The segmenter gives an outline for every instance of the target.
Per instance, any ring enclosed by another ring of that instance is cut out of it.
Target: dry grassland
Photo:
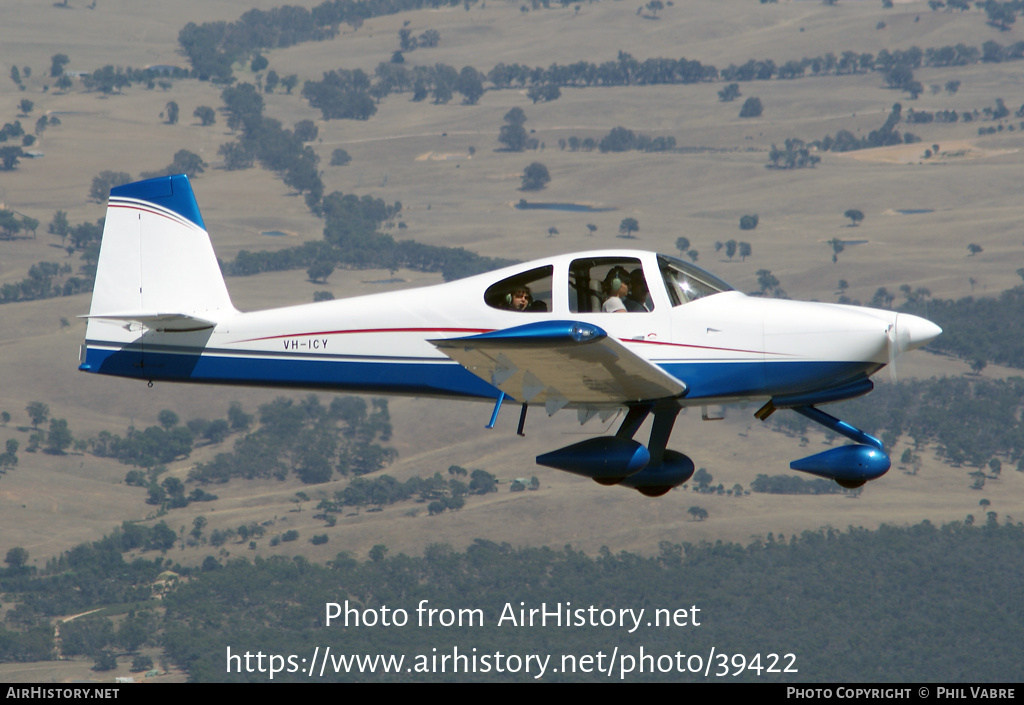
[[[783,172],[765,168],[769,147],[792,136],[811,141],[845,128],[860,136],[881,126],[893,102],[920,110],[985,108],[1001,96],[1012,109],[1024,102],[1019,63],[916,71],[924,86],[962,80],[957,94],[925,92],[916,102],[885,88],[879,74],[740,84],[744,95],[761,97],[764,117],[739,119],[740,104],[718,102],[719,85],[565,89],[557,102],[533,105],[521,90],[488,91],[477,105],[412,103],[407,94],[388,96],[370,121],[324,121],[297,95],[266,95],[267,114],[287,124],[315,118],[326,189],[402,201],[403,236],[501,257],[533,258],[572,250],[627,245],[672,252],[677,237],[688,236],[703,265],[744,290],[756,289],[756,271],[769,268],[795,298],[835,300],[837,280],[847,279],[850,297],[867,300],[878,287],[925,286],[940,298],[996,293],[1020,282],[1014,270],[1024,265],[1024,235],[1021,231],[1022,131],[977,137],[977,124],[911,126],[922,144],[845,156],[825,154],[818,168]],[[301,552],[323,561],[344,550],[362,558],[374,543],[413,554],[432,541],[462,547],[477,537],[513,543],[655,552],[658,541],[736,540],[808,529],[963,519],[985,495],[1001,515],[1024,516],[1024,475],[1008,470],[981,493],[969,491],[966,470],[946,467],[929,450],[917,477],[895,468],[858,497],[707,496],[678,491],[656,500],[533,465],[534,455],[599,431],[596,420],[581,430],[569,412],[547,421],[540,410],[531,411],[526,440],[515,437],[515,413],[506,409],[495,431],[483,431],[490,409],[486,405],[395,399],[391,405],[400,460],[388,471],[401,479],[458,466],[486,468],[504,480],[538,475],[541,491],[473,498],[459,513],[428,517],[425,506],[411,503],[345,516],[330,530],[311,517],[317,500],[345,482],[313,487],[270,481],[211,488],[221,499],[170,512],[165,521],[187,531],[199,513],[208,518],[208,530],[273,520],[269,536],[296,527],[303,539],[271,549],[263,539],[256,554]],[[87,199],[91,178],[104,169],[138,173],[162,168],[184,147],[216,165],[218,146],[233,139],[221,114],[213,127],[200,127],[191,116],[197,105],[220,106],[219,89],[207,83],[177,80],[168,92],[133,86],[120,95],[43,91],[52,54],[67,53],[71,70],[185,62],[177,53],[176,34],[187,21],[234,20],[250,7],[275,7],[275,0],[188,1],[140,6],[127,0],[101,0],[94,11],[78,0],[66,11],[32,0],[5,0],[0,11],[0,123],[14,120],[22,97],[36,102],[26,128],[46,112],[62,117],[33,147],[46,154],[0,176],[0,202],[43,222],[36,239],[0,242],[0,284],[21,280],[32,263],[67,258],[45,225],[59,208],[75,223],[102,217],[103,205]],[[886,12],[875,2],[761,4],[753,0],[676,2],[655,21],[638,17],[632,4],[610,2],[522,13],[518,3],[490,1],[487,5],[378,18],[333,40],[267,52],[271,69],[310,80],[333,68],[373,68],[397,49],[399,28],[439,30],[441,46],[407,53],[408,65],[444,63],[487,71],[499,62],[539,65],[614,60],[619,49],[638,58],[683,56],[722,67],[752,58],[784,61],[832,52],[1008,42],[978,14],[931,13],[924,2],[903,3]],[[27,444],[25,404],[42,399],[81,438],[155,424],[158,411],[170,407],[183,418],[223,416],[233,399],[252,412],[276,392],[145,384],[80,374],[75,370],[88,296],[0,306],[0,408],[15,417],[0,435]],[[142,490],[123,485],[126,467],[87,455],[57,457],[20,452],[20,466],[0,479],[0,549],[26,546],[34,564],[150,512]],[[219,256],[286,246],[320,236],[322,225],[274,175],[258,168],[230,173],[213,166],[193,184]],[[789,460],[820,449],[823,436],[812,433],[808,449],[754,421],[751,409],[735,408],[725,421],[704,423],[695,409],[680,418],[673,442],[727,487],[750,484],[758,473],[786,473]],[[339,297],[394,288],[389,272],[335,272],[327,286],[310,284],[299,271],[228,281],[235,303],[244,310],[309,301],[315,289],[331,289]],[[684,152],[604,154],[560,151],[556,142],[574,136],[599,138],[618,124],[652,136],[674,136]],[[497,138],[503,114],[518,105],[545,149],[534,153],[502,153]],[[907,357],[903,375],[965,374],[966,365],[921,353]],[[525,195],[530,200],[591,203],[614,211],[590,214],[514,210],[511,205]],[[519,192],[521,170],[533,160],[547,164],[553,181],[540,195]],[[749,240],[755,253],[745,262],[724,262],[712,245],[730,239]],[[169,471],[184,479],[192,465],[230,447],[204,447]],[[13,63],[33,69],[25,92],[18,92],[6,74]],[[171,560],[194,564],[216,550],[207,546],[170,553]],[[833,265],[827,241],[835,237],[869,241],[846,249]],[[638,240],[617,240],[618,223],[627,216],[639,219]],[[439,282],[439,276],[399,271],[405,286]],[[180,124],[164,125],[159,116],[171,99],[180,105]],[[354,158],[347,167],[328,167],[330,152],[341,146]],[[760,214],[758,230],[740,233],[737,221],[745,213]],[[686,510],[696,503],[709,510],[708,521],[691,522]],[[867,218],[854,230],[841,214],[858,207]],[[316,548],[305,542],[313,533],[328,533],[330,542]],[[298,506],[291,501],[299,489],[314,499]],[[967,258],[967,243],[982,244],[984,253]],[[243,545],[230,544],[224,553],[252,555]],[[937,142],[939,158],[917,158]],[[281,230],[295,237],[261,237],[265,230]]]

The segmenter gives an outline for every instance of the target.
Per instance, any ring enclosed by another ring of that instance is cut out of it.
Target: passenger
[[[638,268],[630,272],[630,291],[628,296],[624,301],[624,305],[629,312],[649,312],[651,309],[647,302],[648,298],[648,290],[642,269]]]
[[[614,267],[608,273],[604,281],[604,287],[607,297],[602,306],[602,312],[611,313],[628,312],[623,300],[629,292],[629,275],[626,270],[620,267]]]
[[[530,306],[532,302],[532,297],[529,287],[525,286],[518,286],[511,291],[506,297],[505,302],[505,308],[509,310],[518,311],[526,311]]]

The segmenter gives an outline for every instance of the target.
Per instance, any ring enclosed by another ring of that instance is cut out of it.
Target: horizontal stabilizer
[[[120,312],[105,314],[92,314],[79,317],[91,320],[107,320],[119,322],[134,323],[159,332],[190,332],[209,329],[216,327],[216,322],[198,317],[177,313],[137,312]]]

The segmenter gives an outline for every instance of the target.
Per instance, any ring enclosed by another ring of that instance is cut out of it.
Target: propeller
[[[896,359],[905,352],[922,347],[941,334],[942,330],[932,322],[920,317],[903,313],[896,315],[886,331],[888,343],[888,365],[890,373],[890,378],[893,383],[897,382]]]

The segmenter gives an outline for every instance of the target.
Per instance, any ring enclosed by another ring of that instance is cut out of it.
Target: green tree
[[[36,401],[28,403],[26,409],[33,427],[36,428],[49,417],[49,406],[41,402]]]
[[[508,111],[503,118],[506,124],[502,126],[499,132],[499,142],[503,143],[508,151],[520,152],[525,150],[528,138],[527,132],[523,126],[526,120],[526,116],[521,108],[516,107]]]
[[[482,495],[497,491],[497,479],[493,474],[481,469],[476,469],[471,472],[470,477],[469,491],[473,494]]]
[[[845,249],[845,242],[839,238],[834,238],[826,242],[832,249],[833,251],[832,259],[833,263],[837,263],[839,254]]]
[[[763,107],[759,98],[755,97],[750,97],[745,102],[741,109],[739,116],[741,118],[761,117],[763,111]]]
[[[215,124],[216,114],[213,108],[208,106],[198,106],[193,113],[193,117],[199,119],[202,126],[209,126]]]
[[[102,203],[106,201],[112,188],[121,185],[126,184],[132,181],[131,174],[124,172],[106,171],[102,171],[93,178],[89,193],[89,197],[95,201]]]
[[[464,96],[464,103],[470,105],[475,105],[484,93],[483,81],[484,77],[481,73],[472,67],[466,66],[461,71],[455,86],[455,89]]]
[[[311,265],[307,270],[307,274],[312,282],[319,283],[325,283],[327,279],[333,272],[335,267],[333,263],[327,260],[318,260]]]
[[[34,102],[26,98],[21,100],[19,104],[19,111],[22,116],[26,116],[32,111],[34,107]]]
[[[280,82],[280,77],[275,70],[270,70],[266,75],[264,81],[264,93],[273,93],[275,89]]]
[[[165,105],[166,120],[167,124],[173,125],[178,122],[179,112],[179,105],[174,101],[170,101]]]
[[[153,668],[153,661],[151,657],[142,655],[136,655],[133,659],[131,668],[131,672],[135,673],[148,671]]]
[[[242,406],[239,402],[235,401],[229,405],[228,416],[228,420],[232,429],[237,431],[241,430],[245,430],[249,428],[253,420],[253,415],[244,412]]]
[[[699,506],[694,505],[688,509],[688,513],[692,516],[694,521],[701,521],[705,520],[708,516],[708,512],[703,508]]]
[[[739,225],[741,230],[755,230],[759,222],[759,217],[756,213],[752,215],[745,215],[741,217]]]
[[[208,164],[198,155],[187,150],[183,149],[175,153],[170,169],[173,174],[183,173],[193,178],[204,171]]]
[[[534,191],[543,189],[550,182],[551,178],[546,166],[538,162],[533,162],[525,168],[522,177],[522,183],[521,190],[528,191]]]
[[[844,217],[845,217],[851,220],[851,226],[857,226],[865,217],[863,212],[857,209],[849,209],[844,212]]]
[[[61,243],[68,239],[68,235],[71,231],[71,226],[68,221],[68,212],[59,210],[53,214],[53,218],[46,227],[47,232],[60,238]]]
[[[594,224],[588,223],[586,227],[588,231],[588,235],[593,236],[596,231],[597,231],[598,227]]]
[[[54,78],[58,78],[64,75],[64,69],[70,61],[69,57],[65,54],[60,53],[52,56],[51,59],[50,76]]]
[[[639,225],[637,219],[629,217],[622,220],[619,227],[619,236],[632,239],[634,237],[632,233],[639,231]]]
[[[675,246],[678,251],[682,254],[686,254],[690,250],[691,244],[687,237],[679,237],[675,242]]]
[[[343,166],[348,164],[351,160],[351,156],[343,149],[339,148],[334,150],[331,155],[330,164],[332,166]]]
[[[717,93],[721,102],[730,102],[741,96],[739,85],[738,83],[731,83]]]
[[[967,246],[969,252],[969,256],[973,256],[982,252],[983,252],[983,247],[975,243],[972,243]]]
[[[51,419],[49,429],[46,440],[46,453],[57,455],[63,455],[67,449],[71,446],[74,441],[72,434],[65,419]]]
[[[167,409],[159,411],[158,420],[160,424],[165,430],[169,430],[179,423],[179,416],[174,411]]]
[[[20,159],[24,156],[24,152],[21,147],[15,146],[9,146],[7,147],[0,147],[0,170],[5,171],[11,171],[16,168]]]
[[[311,142],[316,140],[318,136],[318,129],[315,123],[311,120],[302,120],[295,124],[293,132],[296,139],[302,142]]]
[[[15,547],[8,550],[5,559],[5,563],[13,570],[19,570],[25,566],[29,558],[29,554],[27,550],[21,547]]]
[[[218,154],[224,159],[224,167],[230,171],[233,170],[239,170],[252,167],[255,159],[255,155],[254,151],[250,145],[239,142],[231,142],[223,144],[218,150]]]

